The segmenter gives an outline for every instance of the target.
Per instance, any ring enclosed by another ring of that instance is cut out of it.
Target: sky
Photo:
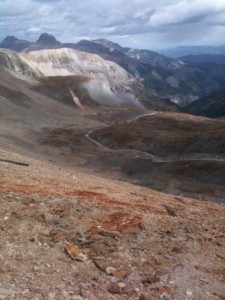
[[[225,0],[0,0],[0,41],[9,35],[13,35],[21,39],[25,39],[31,41],[36,41],[41,33],[46,32],[52,34],[61,42],[76,42],[82,39],[100,39],[104,38],[128,47],[157,50],[156,49],[170,48],[181,45],[221,45],[225,44]]]

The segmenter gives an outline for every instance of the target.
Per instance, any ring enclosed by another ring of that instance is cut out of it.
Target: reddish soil
[[[0,299],[134,299],[216,299],[223,299],[225,292],[225,209],[222,205],[159,193],[152,190],[113,180],[108,180],[59,167],[4,150],[0,154],[6,159],[29,164],[28,167],[4,162],[0,162],[0,199],[1,203],[0,214],[1,223],[0,260]],[[71,258],[65,251],[65,240],[77,248],[87,260],[81,261]]]

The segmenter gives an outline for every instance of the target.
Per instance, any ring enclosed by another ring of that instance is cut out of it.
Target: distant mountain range
[[[56,40],[54,36],[46,33],[42,33],[44,34],[41,34],[37,41],[33,43],[28,41],[17,39],[16,37],[12,36],[7,36],[0,44],[0,48],[10,49],[11,50],[19,52],[23,51],[27,52],[32,51],[46,49],[59,48],[63,45],[62,44]]]
[[[181,46],[173,48],[161,50],[158,50],[158,52],[164,55],[174,58],[178,58],[189,55],[200,55],[204,54],[217,55],[225,55],[225,45],[219,46],[213,46],[205,45],[203,46]]]
[[[225,88],[225,64],[210,63],[196,64],[195,65],[176,59],[165,56],[149,50],[141,50],[123,47],[118,44],[103,39],[99,40],[83,40],[77,43],[62,43],[56,40],[54,36],[43,32],[35,43],[17,39],[11,36],[6,38],[0,43],[0,47],[20,52],[28,52],[46,49],[70,48],[81,51],[98,55],[105,59],[113,62],[119,65],[138,80],[147,89],[152,91],[156,95],[179,105],[184,106],[194,101],[207,96],[221,89]]]
[[[179,59],[186,63],[192,64],[196,64],[207,63],[211,62],[219,64],[225,64],[225,55],[221,55],[205,54],[201,54],[197,55],[189,55],[181,57]]]

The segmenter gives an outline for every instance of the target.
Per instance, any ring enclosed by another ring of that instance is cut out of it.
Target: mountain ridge
[[[84,84],[84,88],[93,95],[93,86],[97,89],[98,86],[98,92],[94,94],[93,98],[98,102],[98,98],[101,98],[105,105],[107,102],[107,97],[109,98],[108,102],[112,105],[121,105],[126,104],[141,108],[144,108],[136,98],[135,91],[142,89],[141,85],[134,77],[119,66],[112,62],[104,60],[104,59],[97,55],[78,51],[73,49],[62,48],[60,49],[49,49],[34,51],[26,53],[25,52],[17,53],[5,50],[0,52],[0,63],[5,67],[17,73],[38,78],[39,77],[79,75],[87,76],[93,84],[89,83]]]
[[[178,58],[182,61],[186,63],[193,64],[209,63],[211,62],[219,64],[225,64],[225,54],[221,55],[223,54],[214,55],[216,54],[194,54],[196,55],[190,54],[192,55],[188,55]]]
[[[173,58],[177,58],[188,55],[199,55],[203,54],[220,55],[224,55],[225,53],[225,45],[217,46],[205,45],[199,46],[179,46],[174,48],[170,48],[166,49],[158,50],[158,52]]]
[[[140,50],[123,47],[118,44],[103,39],[90,41],[88,40],[83,40],[77,43],[61,43],[56,40],[54,36],[44,33],[39,38],[36,43],[31,43],[20,51],[29,52],[38,50],[49,49],[69,48],[85,52],[96,54],[103,58],[116,63],[124,69],[144,85],[145,88],[153,91],[156,95],[179,105],[184,106],[192,102],[216,92],[221,89],[225,88],[225,66],[216,64],[208,63],[196,65],[188,64],[177,59],[170,58],[149,50]],[[13,43],[8,46],[14,48],[16,47]],[[3,47],[1,42],[0,47]],[[21,44],[18,48],[21,49]]]
[[[161,99],[156,96],[150,91],[145,90],[142,84],[138,81],[129,73],[121,67],[113,62],[104,60],[103,58],[97,55],[87,53],[72,49],[59,48],[61,49],[47,49],[29,52],[23,52],[19,53],[4,49],[0,51],[0,64],[11,72],[14,72],[14,75],[26,80],[30,77],[32,77],[38,80],[42,78],[52,78],[53,89],[48,87],[44,84],[42,90],[50,94],[55,98],[56,94],[54,91],[56,85],[62,85],[60,82],[57,84],[57,77],[61,77],[61,81],[65,79],[65,84],[69,81],[65,78],[74,76],[74,82],[77,82],[77,77],[82,76],[86,79],[79,82],[78,95],[81,91],[82,98],[91,98],[93,103],[109,106],[125,107],[129,106],[142,111],[146,108],[161,110],[178,111],[177,107],[169,102]],[[70,79],[68,86],[62,86],[62,91],[59,91],[61,98],[65,98],[62,93],[67,94],[73,84]],[[67,97],[71,98],[71,94]]]

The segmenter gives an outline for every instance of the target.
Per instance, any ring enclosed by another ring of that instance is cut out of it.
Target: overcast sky
[[[60,42],[75,42],[81,39],[94,39],[105,38],[123,45],[137,48],[156,49],[176,46],[179,45],[214,45],[225,44],[225,0],[0,0],[0,40],[9,35],[13,35],[19,38],[35,41],[42,32],[47,32],[53,34]]]

